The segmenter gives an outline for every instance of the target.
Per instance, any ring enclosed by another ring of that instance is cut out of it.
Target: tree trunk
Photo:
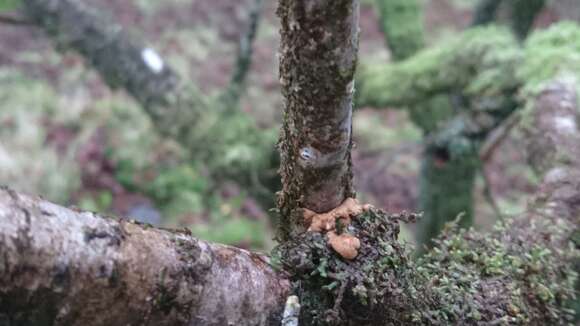
[[[485,25],[494,22],[496,17],[496,14],[503,0],[480,0],[477,5],[474,11],[472,21],[472,26],[476,26]]]
[[[461,226],[468,227],[472,225],[473,217],[473,188],[479,166],[478,162],[477,151],[473,150],[461,152],[455,151],[455,155],[451,155],[453,149],[447,148],[450,142],[443,146],[429,142],[429,138],[447,126],[446,122],[462,111],[470,110],[464,105],[457,107],[453,106],[452,95],[448,93],[435,96],[407,108],[413,123],[422,130],[424,137],[423,141],[425,146],[421,158],[421,167],[419,175],[419,210],[424,213],[419,225],[417,239],[420,249],[424,245],[431,246],[431,239],[439,234],[446,223],[453,220],[461,213]],[[387,43],[395,61],[402,61],[414,55],[424,47],[423,23],[421,15],[421,6],[417,0],[403,0],[399,1],[381,0],[378,4],[380,16],[380,22],[386,37]]]
[[[281,157],[281,173],[283,188],[278,198],[281,217],[280,240],[285,241],[290,234],[305,230],[301,210],[305,208],[318,213],[326,212],[338,206],[348,197],[354,197],[350,152],[352,144],[352,100],[354,89],[354,73],[357,61],[359,0],[317,1],[295,0],[281,0],[278,12],[281,21],[280,68],[280,79],[285,100],[285,114],[279,145]]]
[[[527,36],[532,28],[537,16],[545,6],[546,0],[511,0],[511,22],[512,29],[516,35],[520,40],[524,40]]]
[[[279,325],[285,300],[289,291],[289,283],[269,265],[267,257],[232,247],[207,243],[193,238],[185,231],[161,230],[131,221],[108,218],[89,212],[63,208],[40,199],[18,194],[3,187],[0,191],[0,325],[217,325]]]

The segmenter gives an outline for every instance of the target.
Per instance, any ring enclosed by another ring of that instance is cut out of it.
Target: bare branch
[[[162,230],[128,221],[99,216],[93,213],[63,208],[40,199],[18,194],[4,187],[0,191],[0,321],[8,320],[10,325],[43,325],[51,323],[84,325],[279,325],[290,284],[270,267],[265,256],[226,246],[207,243],[193,238],[185,232]]]

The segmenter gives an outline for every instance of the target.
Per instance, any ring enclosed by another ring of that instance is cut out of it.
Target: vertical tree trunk
[[[496,14],[503,0],[480,0],[475,9],[474,10],[472,21],[472,26],[476,26],[483,25],[491,23],[495,20]]]
[[[533,26],[535,19],[539,13],[544,7],[546,0],[512,0],[511,9],[511,25],[513,30],[516,35],[520,40],[524,40]]]
[[[419,245],[431,246],[431,239],[437,237],[446,223],[455,219],[458,215],[462,213],[459,225],[466,228],[472,225],[473,219],[473,190],[478,164],[477,152],[471,155],[467,153],[455,159],[448,159],[442,154],[427,148],[423,154],[420,175],[420,208],[423,214],[418,226],[417,240]],[[419,251],[423,249],[418,247]]]
[[[359,0],[281,0],[277,13],[281,19],[280,78],[285,104],[284,122],[279,144],[281,156],[281,174],[283,186],[278,198],[282,218],[280,236],[282,242],[292,233],[303,229],[302,208],[306,208],[318,213],[326,212],[338,206],[348,197],[354,196],[350,151],[352,144],[352,101],[354,89],[354,73],[357,61]]]
[[[425,147],[421,159],[421,168],[419,176],[419,209],[424,215],[419,225],[418,238],[419,245],[428,244],[433,237],[437,236],[446,223],[456,218],[458,214],[463,213],[461,225],[467,227],[472,224],[473,216],[473,200],[472,191],[478,167],[477,160],[477,152],[464,153],[455,157],[449,157],[449,151],[445,148],[438,148],[428,142],[427,138],[440,130],[442,123],[450,118],[457,110],[453,109],[449,95],[439,95],[408,108],[412,122],[423,131]],[[411,57],[425,46],[420,2],[416,0],[379,0],[378,4],[381,25],[386,37],[386,41],[395,61],[401,61]]]

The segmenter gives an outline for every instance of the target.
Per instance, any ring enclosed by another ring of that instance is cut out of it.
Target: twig
[[[491,188],[491,184],[488,177],[484,167],[482,164],[480,167],[483,180],[483,193],[484,197],[487,202],[492,208],[498,220],[503,221],[504,219],[504,215],[502,214],[500,209],[493,195]]]
[[[510,116],[507,120],[492,133],[488,139],[483,145],[479,153],[480,159],[483,163],[487,162],[491,157],[495,151],[507,137],[513,128],[518,124],[521,119],[521,115],[516,112]]]
[[[254,0],[254,1],[249,10],[249,22],[248,27],[244,34],[240,38],[238,52],[233,74],[229,85],[222,95],[222,98],[229,107],[234,107],[238,100],[243,89],[244,83],[251,65],[253,50],[252,52],[252,47],[257,31],[260,19],[260,15],[262,8],[263,0]]]

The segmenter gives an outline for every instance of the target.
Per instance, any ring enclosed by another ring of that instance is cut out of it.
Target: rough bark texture
[[[318,213],[326,212],[338,206],[348,197],[353,197],[350,151],[352,144],[352,100],[354,89],[354,73],[357,61],[358,39],[358,0],[331,1],[281,0],[277,13],[281,19],[280,76],[285,103],[284,123],[279,143],[281,158],[281,173],[283,188],[279,195],[279,206],[282,218],[281,239],[285,240],[291,232],[304,230],[301,211],[306,208]]]
[[[103,217],[93,213],[63,208],[40,199],[18,194],[3,187],[0,191],[0,325],[243,325],[279,325],[285,300],[289,290],[289,283],[271,268],[266,257],[235,248],[207,243],[193,238],[184,232],[161,230],[129,221]]]
[[[385,218],[383,213],[374,210],[353,221],[356,233],[362,241],[359,256],[353,261],[344,261],[333,252],[319,233],[306,232],[299,236],[300,244],[284,264],[295,282],[301,280],[307,285],[315,284],[318,295],[300,298],[307,307],[328,307],[331,311],[302,309],[308,319],[315,313],[317,324],[366,325],[408,324],[413,325],[475,325],[495,323],[538,325],[564,324],[571,316],[564,306],[573,296],[572,286],[578,274],[573,268],[580,258],[577,239],[580,229],[580,116],[577,81],[564,78],[544,85],[535,96],[528,97],[530,124],[523,127],[528,134],[530,163],[544,180],[526,213],[507,222],[488,234],[469,232],[446,233],[432,252],[415,264],[410,261],[404,248],[397,240],[399,215]],[[64,208],[2,188],[0,192],[0,321],[12,325],[48,324],[121,325],[278,325],[284,300],[290,291],[285,277],[274,272],[261,256],[237,249],[198,241],[183,233],[156,229],[142,225]],[[303,294],[307,287],[298,287]]]

